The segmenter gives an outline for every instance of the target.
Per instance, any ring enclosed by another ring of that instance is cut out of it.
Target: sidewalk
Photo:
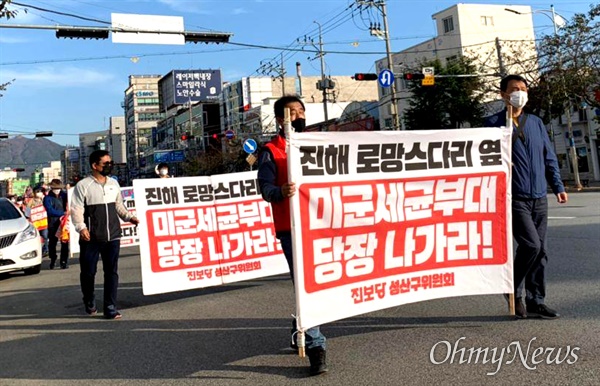
[[[595,181],[589,180],[588,185],[583,187],[579,190],[576,188],[573,180],[565,180],[567,181],[563,181],[565,188],[568,193],[589,192],[600,192],[600,181]]]

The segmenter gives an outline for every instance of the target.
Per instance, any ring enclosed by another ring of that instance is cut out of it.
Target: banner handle
[[[507,105],[506,120],[506,127],[510,129],[511,135],[515,135],[513,133],[514,128],[513,123],[513,106],[509,104]],[[509,305],[509,314],[513,316],[515,316],[515,296],[514,291],[513,293],[509,293],[509,297],[508,301]]]
[[[298,353],[299,357],[304,358],[305,356],[305,335],[304,331],[299,330],[297,333],[297,339]]]

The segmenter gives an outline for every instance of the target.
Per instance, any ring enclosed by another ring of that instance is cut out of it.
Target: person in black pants
[[[514,277],[515,311],[517,318],[536,318],[553,319],[559,317],[559,313],[545,304],[545,270],[548,260],[546,245],[546,238],[548,215],[548,205],[547,192],[549,184],[559,203],[563,204],[569,200],[560,176],[558,162],[545,127],[540,117],[524,112],[528,97],[527,81],[519,75],[507,75],[500,83],[501,95],[507,106],[512,105],[513,134],[512,141],[512,211],[513,235],[517,243],[517,248],[514,260]],[[487,118],[484,127],[497,127],[506,126],[506,109],[492,116]],[[524,295],[526,305],[522,304]]]
[[[50,260],[50,269],[54,269],[57,258],[57,245],[59,240],[56,235],[60,227],[61,219],[63,216],[68,215],[67,208],[67,194],[63,189],[63,185],[60,179],[53,179],[50,183],[50,192],[44,197],[43,202],[45,208],[48,215],[48,249]],[[69,250],[69,246],[68,242],[61,242],[60,257],[60,266],[63,270],[68,268]]]
[[[120,219],[135,225],[139,223],[136,217],[131,215],[123,204],[120,187],[117,181],[110,177],[113,164],[109,152],[102,150],[96,150],[89,156],[89,162],[91,169],[91,175],[78,182],[74,189],[71,205],[71,212],[73,224],[80,237],[80,281],[85,311],[89,315],[97,314],[94,289],[98,261],[101,256],[104,273],[104,318],[109,319],[121,319],[121,314],[117,309],[118,263],[120,248],[121,228]]]

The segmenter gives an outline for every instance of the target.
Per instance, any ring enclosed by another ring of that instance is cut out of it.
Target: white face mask
[[[52,192],[56,195],[58,196],[60,194],[61,190],[59,189],[52,189]]]
[[[510,104],[516,108],[523,108],[526,104],[528,100],[528,93],[525,91],[518,90],[513,92],[509,95],[510,99],[509,100]]]
[[[45,195],[41,192],[37,192],[39,193],[36,193],[36,197],[39,198],[43,198],[44,196]]]
[[[159,172],[161,176],[165,176],[168,175],[168,169],[160,169]]]

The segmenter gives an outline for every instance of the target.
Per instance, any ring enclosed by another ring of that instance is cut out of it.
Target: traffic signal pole
[[[395,74],[391,49],[389,29],[387,17],[387,12],[385,0],[356,0],[359,5],[374,6],[381,12],[383,21],[384,33],[383,33],[386,46],[386,53],[389,70]],[[390,110],[392,118],[392,130],[400,130],[401,128],[397,104],[398,100],[396,89],[396,80],[394,77],[394,81],[391,87],[391,91],[390,95],[391,99],[391,108]]]
[[[384,30],[385,38],[386,50],[388,65],[390,71],[394,72],[390,41],[389,30],[387,18],[387,14],[385,1],[382,0],[377,3],[382,7],[380,9],[382,14]],[[393,130],[400,130],[400,121],[398,111],[396,88],[396,80],[394,77],[394,81],[391,88],[391,111],[393,126]]]

